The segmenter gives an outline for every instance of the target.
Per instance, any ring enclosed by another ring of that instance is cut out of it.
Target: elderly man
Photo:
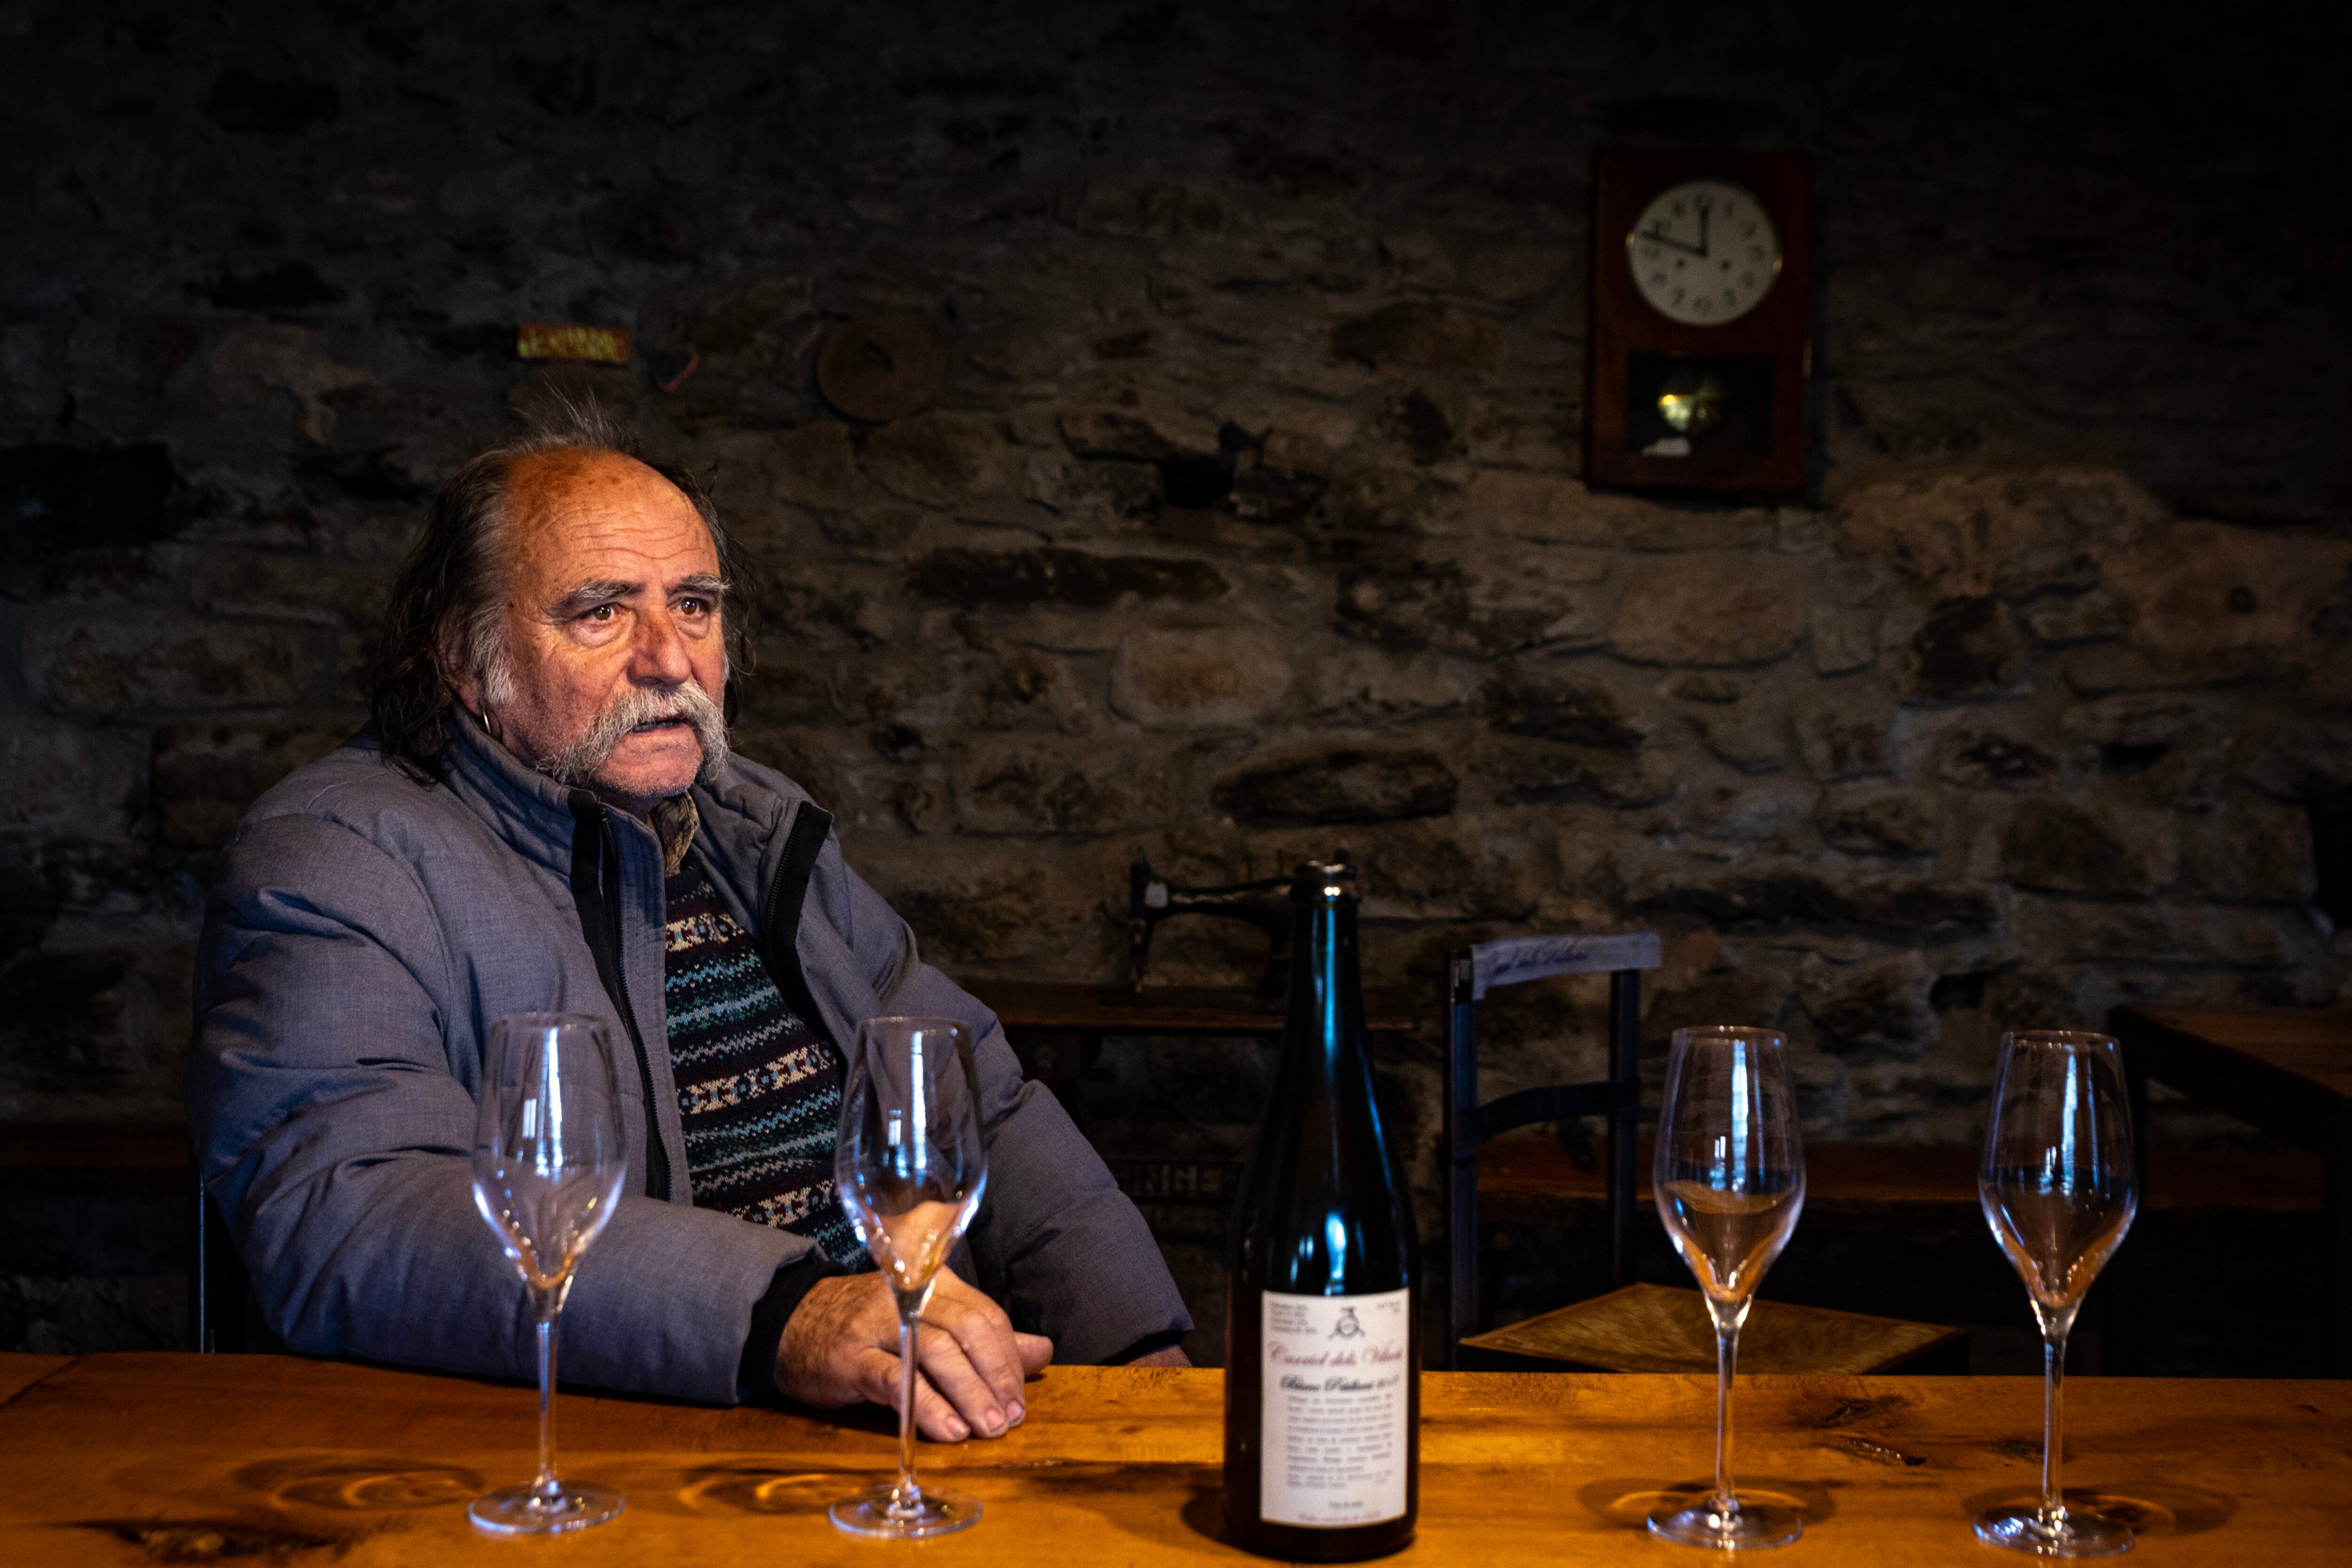
[[[565,1371],[589,1384],[708,1401],[897,1402],[896,1311],[834,1195],[830,1172],[845,1042],[866,1016],[915,1013],[966,1020],[975,1040],[992,1175],[986,1203],[925,1312],[916,1420],[935,1439],[1000,1435],[1023,1418],[1022,1379],[1050,1358],[1179,1364],[1189,1320],[1144,1225],[1051,1096],[1025,1082],[991,1014],[919,958],[910,931],[844,861],[828,815],[786,777],[731,754],[719,700],[729,677],[726,540],[692,481],[627,457],[589,420],[475,459],[446,488],[398,584],[371,683],[374,723],[341,749],[276,785],[240,824],[209,902],[199,959],[189,1100],[207,1189],[222,1205],[269,1325],[292,1349],[524,1376],[534,1363],[525,1290],[473,1208],[468,1161],[486,1026],[501,1013],[557,1007],[601,1016],[617,1050],[634,1183],[579,1275],[565,1314]]]

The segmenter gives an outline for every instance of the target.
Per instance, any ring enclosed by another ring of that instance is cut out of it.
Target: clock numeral
[[[1662,270],[1652,272],[1649,280],[1654,286],[1664,287],[1667,281],[1667,274]]]
[[[1741,279],[1743,287],[1753,288],[1756,284],[1756,275],[1752,270],[1742,273]]]

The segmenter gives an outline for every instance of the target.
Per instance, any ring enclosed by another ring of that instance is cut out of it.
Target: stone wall
[[[2098,1021],[2118,999],[2320,1004],[2352,993],[2352,612],[2342,204],[2330,199],[2347,98],[2309,39],[2142,16],[2126,38],[2034,8],[1927,22],[1881,9],[1856,33],[1752,6],[1468,7],[1411,0],[1287,5],[283,6],[258,11],[0,2],[0,1120],[171,1114],[178,1100],[192,941],[215,848],[258,790],[353,727],[363,642],[425,499],[459,461],[552,392],[588,393],[707,474],[746,552],[757,666],[743,676],[742,748],[798,775],[840,814],[850,853],[955,972],[1108,981],[1120,973],[1125,864],[1139,847],[1180,880],[1263,875],[1342,845],[1367,868],[1370,973],[1387,1002],[1433,1014],[1441,955],[1468,940],[1534,930],[1656,927],[1668,938],[1645,1032],[1696,1020],[1774,1022],[1796,1037],[1816,1132],[1930,1141],[1972,1134],[2000,1026]],[[1813,496],[1769,507],[1591,492],[1579,480],[1591,148],[1658,138],[1801,148],[1818,166]],[[945,384],[926,408],[879,426],[840,417],[812,371],[828,331],[876,310],[913,314],[947,350]],[[1120,1113],[1173,1149],[1247,1123],[1249,1061],[1134,1058]],[[1501,1006],[1496,1088],[1589,1067],[1597,991]],[[517,321],[630,326],[632,364],[534,368],[513,357]],[[1169,979],[1239,980],[1255,960],[1237,935],[1176,925],[1161,942]],[[1433,1133],[1430,1035],[1385,1064],[1415,1147]]]

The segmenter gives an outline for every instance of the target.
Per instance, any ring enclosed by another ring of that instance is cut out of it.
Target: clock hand
[[[1636,238],[1655,243],[1703,258],[1707,254],[1703,248],[1668,237],[1657,231],[1636,231]]]
[[[1711,204],[1703,200],[1696,204],[1701,224],[1701,236],[1698,255],[1703,258],[1707,258],[1711,252],[1710,238]]]

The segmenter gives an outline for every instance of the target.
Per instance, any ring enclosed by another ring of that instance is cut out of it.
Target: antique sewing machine
[[[1264,931],[1269,941],[1268,964],[1254,994],[1261,1001],[1279,1001],[1286,993],[1289,969],[1292,909],[1286,893],[1292,879],[1286,876],[1211,887],[1182,887],[1171,883],[1153,870],[1140,848],[1130,868],[1129,943],[1132,990],[1143,990],[1152,937],[1160,922],[1177,914],[1202,914],[1242,921]]]

